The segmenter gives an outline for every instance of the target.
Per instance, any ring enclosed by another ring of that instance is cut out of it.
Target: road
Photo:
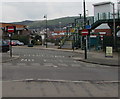
[[[44,79],[63,80],[76,80],[74,81],[83,80],[105,80],[105,81],[109,80],[116,81],[118,78],[118,70],[117,68],[109,67],[105,67],[100,65],[92,64],[85,63],[73,60],[70,56],[77,55],[78,53],[69,52],[59,51],[46,50],[42,49],[26,48],[14,48],[14,54],[19,55],[20,57],[18,60],[12,61],[8,63],[3,63],[3,69],[2,67],[3,73],[3,80],[13,80],[32,79]]]
[[[72,52],[68,52],[57,50],[52,50],[42,49],[32,48],[16,47],[12,49],[14,54],[15,55],[19,56],[19,58],[10,62],[2,63],[2,70],[3,90],[3,96],[27,96],[25,95],[34,96],[43,96],[41,97],[48,96],[91,96],[89,97],[96,96],[116,96],[118,95],[117,90],[118,86],[117,83],[113,83],[105,84],[101,85],[95,84],[94,83],[102,81],[111,82],[118,81],[118,68],[116,67],[111,67],[102,65],[86,63],[78,61],[77,61],[70,56],[75,56],[79,57],[81,54],[76,53]],[[37,81],[40,83],[36,83],[36,86],[43,86],[41,90],[39,89],[40,88],[36,89],[35,88],[35,82],[29,84],[21,82],[28,81],[33,81]],[[40,94],[38,93],[42,90],[47,91],[46,93],[44,92]],[[38,90],[36,94],[36,92],[31,93],[32,90]],[[75,85],[74,81],[79,82],[81,82]],[[49,91],[50,89],[53,90],[53,93]],[[29,86],[29,93],[28,91],[28,87],[26,86]],[[78,89],[76,91],[76,89],[78,85]],[[61,81],[65,83],[60,83]],[[79,94],[82,92],[84,94]],[[111,91],[114,90],[114,93]],[[51,81],[51,83],[47,82]],[[26,95],[23,93],[27,93]],[[42,82],[46,81],[45,82],[45,83]],[[19,84],[19,89],[18,87]],[[58,86],[60,87],[55,87]],[[81,88],[82,85],[82,90]],[[95,91],[97,90],[98,92]],[[104,90],[106,91],[101,91]]]

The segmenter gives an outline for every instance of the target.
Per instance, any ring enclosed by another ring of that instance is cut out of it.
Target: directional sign
[[[8,26],[6,27],[7,31],[7,32],[12,33],[14,33],[16,28],[15,26]]]
[[[89,33],[87,29],[83,29],[81,32],[83,36],[89,35],[87,34]]]
[[[85,28],[87,29],[91,29],[91,25],[86,25]]]

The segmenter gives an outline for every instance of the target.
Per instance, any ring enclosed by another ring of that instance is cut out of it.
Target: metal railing
[[[98,21],[99,20],[106,20],[113,19],[113,13],[108,12],[106,13],[98,13],[98,14],[94,16],[94,22]],[[115,14],[115,19],[120,19],[120,11],[116,13]]]

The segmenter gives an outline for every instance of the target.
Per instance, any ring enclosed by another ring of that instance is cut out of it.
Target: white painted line
[[[52,66],[56,68],[59,66]]]
[[[44,59],[44,62],[48,61]]]
[[[31,61],[36,61],[33,59],[31,59]]]

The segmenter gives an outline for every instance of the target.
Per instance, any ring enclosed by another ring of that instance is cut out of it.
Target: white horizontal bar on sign
[[[84,33],[89,33],[87,32],[81,32]]]
[[[106,32],[99,32],[99,34],[106,34]]]
[[[90,37],[97,37],[92,35],[91,35]]]
[[[15,30],[13,29],[7,29],[10,30]]]

